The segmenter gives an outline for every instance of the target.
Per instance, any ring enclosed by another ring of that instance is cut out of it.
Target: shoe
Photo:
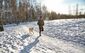
[[[39,36],[41,36],[40,34]]]

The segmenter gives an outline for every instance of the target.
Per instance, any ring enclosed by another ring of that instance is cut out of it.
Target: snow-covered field
[[[33,22],[21,23],[19,25],[13,24],[9,25],[5,25],[4,28],[5,30],[2,32],[0,32],[0,53],[85,53],[85,19],[63,19],[59,20],[55,20],[49,21],[45,21],[44,31],[42,32],[42,36],[39,36],[38,31],[38,29],[37,22]],[[34,28],[34,34],[30,34],[29,32],[29,28],[32,27]]]

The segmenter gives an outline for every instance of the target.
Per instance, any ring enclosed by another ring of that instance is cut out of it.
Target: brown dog
[[[34,28],[29,28],[29,32],[30,34],[34,34],[33,29]]]

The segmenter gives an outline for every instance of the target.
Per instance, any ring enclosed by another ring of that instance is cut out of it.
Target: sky
[[[74,12],[76,9],[76,4],[78,4],[79,5],[79,12],[80,11],[82,11],[83,14],[85,11],[85,0],[41,0],[42,2],[41,1],[42,5],[45,5],[46,6],[48,11],[55,11],[57,13],[65,14],[69,14],[69,9],[70,10],[72,10],[70,12],[73,13],[74,13]],[[80,9],[82,9],[84,10],[80,10]]]

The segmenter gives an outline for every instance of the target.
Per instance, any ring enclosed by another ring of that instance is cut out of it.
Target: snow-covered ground
[[[85,53],[85,19],[63,19],[59,20],[55,20],[49,21],[45,21],[44,31],[42,32],[42,36],[39,36],[38,31],[38,29],[37,22],[33,22],[21,23],[19,25],[13,24],[9,25],[5,25],[4,28],[5,30],[2,32],[0,32],[0,53]],[[34,34],[30,34],[29,32],[29,28],[32,27],[34,28]]]

